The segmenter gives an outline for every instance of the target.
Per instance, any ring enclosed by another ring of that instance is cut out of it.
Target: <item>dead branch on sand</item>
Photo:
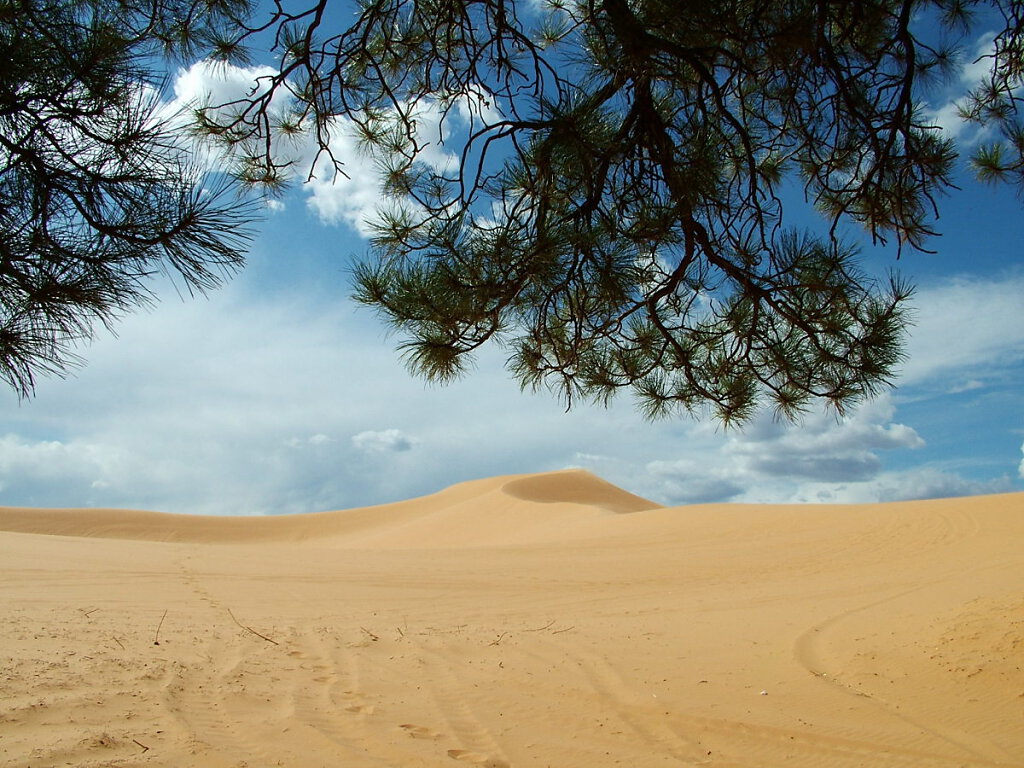
[[[166,608],[157,627],[154,639],[154,645],[160,646],[159,638],[160,632],[168,611]]]
[[[242,624],[234,615],[229,607],[227,610],[233,621],[241,628],[266,641],[276,646],[280,644],[278,642],[246,625]]]

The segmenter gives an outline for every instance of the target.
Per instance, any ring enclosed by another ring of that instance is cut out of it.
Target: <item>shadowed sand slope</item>
[[[866,506],[708,506],[661,508],[581,471],[477,480],[401,504],[283,518],[221,519],[106,510],[0,510],[0,768],[186,766],[199,768],[445,766],[704,766],[788,768],[1024,766],[1024,494]]]
[[[502,485],[501,491],[510,496],[525,501],[543,503],[571,503],[588,505],[618,513],[636,512],[655,508],[659,505],[623,490],[585,471],[568,471],[537,475],[510,480]]]

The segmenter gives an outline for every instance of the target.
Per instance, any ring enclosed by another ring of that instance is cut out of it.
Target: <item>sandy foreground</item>
[[[133,766],[340,768],[471,765],[562,768],[611,766],[882,767],[1024,766],[1024,494],[866,506],[704,506],[660,508],[581,471],[471,481],[422,499],[367,509],[275,518],[205,518],[130,511],[0,509],[0,767]]]

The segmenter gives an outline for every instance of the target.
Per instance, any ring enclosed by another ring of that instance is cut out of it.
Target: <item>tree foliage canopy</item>
[[[60,372],[75,361],[74,343],[91,336],[94,323],[109,323],[113,317],[149,298],[146,279],[160,269],[179,275],[191,290],[217,285],[224,272],[241,265],[253,211],[250,204],[231,194],[227,183],[203,184],[203,177],[181,139],[181,131],[159,117],[159,93],[146,62],[163,30],[180,29],[181,10],[146,4],[134,9],[124,2],[62,2],[58,0],[3,0],[0,4],[0,152],[0,375],[20,394],[30,393],[39,372]],[[204,8],[203,19],[214,17]]]
[[[956,71],[959,42],[978,32],[977,13],[998,20],[989,78],[964,101],[963,116],[999,134],[974,157],[981,177],[1024,184],[1024,134],[1018,110],[1024,63],[1024,4],[1017,0],[786,0],[727,0],[702,3],[648,0],[368,0],[340,9],[338,0],[252,6],[242,0],[162,7],[143,36],[167,49],[239,64],[272,53],[277,66],[243,99],[196,109],[196,129],[230,152],[239,181],[273,190],[297,173],[284,147],[291,136],[311,136],[321,153],[310,174],[327,166],[344,173],[346,158],[333,155],[332,136],[354,130],[379,164],[389,203],[382,212],[368,258],[356,268],[357,299],[378,309],[398,329],[411,369],[444,381],[462,373],[474,351],[490,341],[508,349],[510,368],[525,386],[549,386],[567,398],[607,399],[620,389],[632,390],[650,415],[708,406],[725,422],[742,421],[764,402],[789,418],[821,398],[841,410],[887,385],[900,358],[910,287],[897,279],[879,283],[859,271],[856,248],[838,236],[843,223],[857,223],[876,241],[924,250],[933,231],[937,200],[950,185],[956,149],[919,106],[929,84]],[[783,221],[783,202],[801,193],[825,216],[818,232],[796,231]],[[439,162],[428,152],[442,141],[453,161]]]

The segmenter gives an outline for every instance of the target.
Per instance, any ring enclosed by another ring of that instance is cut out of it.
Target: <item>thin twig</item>
[[[125,647],[121,641],[115,636],[112,636],[112,638],[124,651]]]
[[[499,645],[502,640],[508,633],[503,631],[496,639],[489,644],[489,646],[495,646]]]
[[[143,753],[144,753],[150,750],[150,747],[144,744],[133,738],[132,741],[136,744],[142,748]]]
[[[232,619],[239,627],[274,645],[279,645],[278,642],[264,635],[248,626],[243,624],[235,617],[230,608],[227,609],[227,610]]]
[[[154,641],[154,645],[160,645],[159,638],[160,632],[168,611],[166,608],[156,630]]]
[[[361,630],[369,636],[371,640],[375,642],[379,640],[379,636],[370,631],[364,627],[360,627]]]
[[[546,630],[550,628],[555,624],[556,620],[551,620],[549,623],[541,627],[535,628],[529,628],[522,631],[528,632],[538,632]]]
[[[99,610],[99,608],[95,608],[87,611],[88,610],[83,609],[79,609],[87,618],[91,617],[91,614]]]
[[[575,629],[575,625],[569,627],[557,630],[553,630],[551,634],[557,634],[567,632],[573,629]]]

